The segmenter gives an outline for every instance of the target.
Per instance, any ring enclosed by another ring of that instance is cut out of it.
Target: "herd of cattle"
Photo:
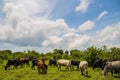
[[[38,73],[41,74],[39,73],[45,74],[47,73],[48,65],[49,65],[50,66],[57,66],[59,71],[60,69],[61,71],[61,66],[65,66],[67,68],[64,70],[74,70],[74,68],[72,67],[77,66],[77,69],[79,69],[81,73],[81,74],[85,74],[87,77],[88,73],[88,62],[86,61],[73,60],[61,59],[58,60],[54,59],[50,59],[48,64],[47,66],[45,63],[45,59],[37,60],[38,59],[34,59],[31,61],[32,63],[31,69],[35,69],[35,66],[37,66]],[[113,77],[113,73],[118,73],[120,76],[120,63],[119,59],[118,61],[109,61],[97,60],[95,61],[94,61],[92,69],[94,70],[96,68],[101,68],[102,72],[102,75],[107,76],[105,75],[109,72],[111,72],[111,73]],[[26,64],[26,66],[30,66],[29,60],[30,62],[29,58],[20,58],[18,59],[14,59],[8,60],[5,66],[4,65],[5,69],[5,70],[10,69],[11,64],[12,65],[16,68],[19,66],[24,67]]]

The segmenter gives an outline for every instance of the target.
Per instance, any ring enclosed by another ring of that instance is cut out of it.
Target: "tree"
[[[99,59],[99,55],[98,57],[99,52],[97,48],[92,46],[90,47],[88,47],[87,50],[84,51],[84,56],[85,60],[87,60],[89,64],[89,66],[92,66],[94,61],[98,59]]]
[[[70,55],[71,55],[73,59],[80,59],[80,54],[81,52],[79,50],[75,49],[76,50],[72,50],[70,51]]]
[[[62,55],[63,54],[63,50],[61,49],[57,50],[59,49],[54,49],[53,52],[55,54],[61,54]]]
[[[113,59],[120,60],[120,48],[114,47],[112,48],[110,48],[110,52],[112,60]]]
[[[39,52],[38,52],[34,50],[30,50],[32,51],[28,50],[26,54],[25,53],[26,57],[28,57],[30,60],[39,58],[40,55]]]

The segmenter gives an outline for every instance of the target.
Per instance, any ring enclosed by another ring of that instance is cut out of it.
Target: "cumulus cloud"
[[[33,17],[37,15],[40,17],[45,17],[49,15],[52,10],[53,6],[51,6],[53,1],[54,0],[52,0],[50,5],[49,0],[29,0],[31,1],[23,0],[9,0],[5,3],[3,11],[6,13],[6,23],[9,24],[14,27],[15,25],[16,27],[18,23],[22,21],[26,18],[29,17]]]
[[[76,33],[69,33],[64,35],[63,34],[64,43],[68,43],[66,44],[66,48],[69,50],[74,49],[84,49],[88,44],[91,39],[91,37],[87,35],[83,34],[85,35],[81,35]]]
[[[95,22],[89,20],[84,23],[80,25],[79,26],[78,31],[82,32],[93,29],[94,25],[95,27]]]
[[[120,47],[119,43],[120,45],[120,40],[119,42],[120,38],[120,22],[116,23],[118,24],[112,26],[108,26],[101,31],[99,31],[95,34],[97,35],[94,35],[90,44],[91,45],[98,46],[107,45],[109,47],[114,47],[112,46]]]
[[[47,47],[51,47],[60,49],[67,50],[77,49],[81,48],[81,49],[85,47],[86,45],[87,47],[87,45],[91,39],[91,37],[86,35],[80,35],[76,33],[67,33],[65,34],[60,37],[57,36],[49,37],[49,39],[48,39],[43,42],[43,46]]]
[[[100,20],[101,18],[107,14],[109,13],[106,11],[104,11],[101,13],[100,14],[96,20]]]
[[[85,12],[87,9],[90,3],[91,3],[90,0],[80,0],[80,4],[75,8],[75,11]]]
[[[50,36],[56,33],[58,35],[60,35],[63,31],[63,33],[66,32],[68,27],[66,23],[62,19],[58,19],[55,21],[54,21],[47,19],[47,17],[50,13],[52,10],[54,4],[54,0],[51,1],[51,4],[49,0],[33,0],[29,1],[21,0],[7,0],[3,6],[3,10],[6,15],[5,16],[5,25],[0,24],[0,36],[1,34],[0,40],[4,41],[5,42],[9,42],[16,45],[16,44],[22,46],[30,45],[35,46],[40,46],[42,41],[48,37],[46,36]],[[47,33],[50,32],[49,34]]]
[[[55,0],[29,0],[31,1],[23,0],[6,0],[6,1],[3,6],[2,9],[5,15],[5,18],[2,20],[4,20],[2,24],[0,22],[0,45],[1,43],[3,47],[0,49],[4,48],[3,49],[21,50],[32,49],[44,51],[46,52],[55,48],[66,50],[77,49],[83,49],[91,45],[102,45],[107,44],[116,45],[120,44],[119,42],[120,38],[120,22],[115,26],[107,26],[104,30],[100,31],[95,34],[91,36],[84,34],[79,34],[79,31],[82,32],[93,29],[96,23],[90,20],[89,20],[84,23],[80,25],[78,29],[75,29],[68,26],[64,19],[60,19],[52,20],[49,19],[49,16],[54,6]],[[86,1],[85,3],[84,0],[80,0],[82,5],[85,4],[86,6],[86,2],[88,2],[87,5],[88,7],[89,3],[89,0],[85,0]],[[86,10],[88,8],[86,7],[82,11]],[[104,12],[105,13],[100,15],[102,16],[107,13]]]

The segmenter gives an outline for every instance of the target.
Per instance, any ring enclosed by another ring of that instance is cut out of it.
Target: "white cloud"
[[[76,33],[67,33],[65,34],[60,37],[57,36],[49,37],[49,39],[48,39],[43,42],[43,46],[48,47],[52,47],[53,49],[56,48],[66,50],[78,49],[81,48],[81,49],[85,47],[85,45],[86,47],[88,43],[91,39],[91,37],[86,35],[80,35]]]
[[[63,34],[64,43],[67,44],[63,46],[67,46],[65,48],[69,49],[67,50],[78,49],[84,49],[88,44],[91,39],[91,37],[86,35],[82,35],[75,33],[68,33],[64,35]]]
[[[41,46],[42,41],[43,41],[49,37],[56,35],[56,36],[60,36],[68,32],[74,32],[74,30],[69,28],[66,23],[65,23],[63,19],[57,19],[56,21],[52,21],[47,19],[36,18],[30,19],[32,18],[28,18],[24,20],[18,24],[17,25],[15,28],[11,27],[8,28],[8,27],[5,28],[1,26],[0,29],[1,27],[0,32],[1,30],[0,35],[1,35],[0,39],[6,41],[11,42],[11,43],[23,46],[31,45],[32,46]],[[10,37],[10,41],[9,39]]]
[[[89,20],[84,23],[80,25],[79,26],[78,31],[82,32],[93,29],[94,25],[95,27],[95,22]]]
[[[75,12],[76,11],[86,12],[87,9],[90,3],[91,3],[90,0],[80,0],[80,4],[75,8]]]
[[[93,29],[96,23],[90,20],[89,20],[84,23],[80,25],[78,29],[75,29],[68,26],[64,19],[60,19],[52,20],[49,19],[49,16],[53,8],[55,0],[29,0],[31,1],[23,0],[5,0],[8,1],[4,4],[4,8],[3,8],[5,15],[5,19],[4,24],[0,24],[0,44],[2,44],[2,48],[0,45],[0,49],[9,49],[21,51],[22,50],[34,49],[38,51],[38,50],[46,52],[55,48],[66,50],[77,49],[83,49],[89,46],[94,45],[100,45],[105,44],[109,45],[114,46],[114,45],[119,46],[120,42],[119,43],[120,37],[120,22],[115,26],[108,26],[103,30],[91,36],[84,34],[79,34],[78,30],[82,32]],[[89,1],[87,0],[84,2],[85,6],[87,1],[87,7],[81,10],[83,12],[87,10],[89,3]],[[101,17],[105,15],[106,14],[104,11],[104,14],[101,14]],[[82,5],[84,4],[82,3],[81,3]]]
[[[48,0],[29,0],[31,1],[23,0],[7,0],[9,1],[5,1],[7,2],[5,3],[3,11],[6,13],[6,23],[9,24],[14,27],[15,25],[16,27],[18,23],[22,21],[26,18],[30,17],[31,18],[36,16],[41,17],[49,17],[49,15],[52,10],[54,6],[54,1],[56,0],[52,0],[50,4],[50,1]]]
[[[103,30],[98,32],[94,35],[92,40],[90,44],[90,45],[99,46],[107,45],[109,47],[114,47],[112,46],[120,47],[119,43],[120,45],[120,40],[119,42],[120,38],[120,23],[119,21],[116,25],[112,26],[108,26],[104,29]]]
[[[107,14],[109,13],[107,11],[103,11],[98,17],[96,20],[100,20],[101,18]]]

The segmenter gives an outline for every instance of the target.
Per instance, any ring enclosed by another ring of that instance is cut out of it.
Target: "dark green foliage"
[[[113,59],[116,60],[120,60],[120,48],[114,47],[113,47],[109,49],[108,50],[107,46],[104,45],[103,47],[99,48],[93,46],[86,48],[88,49],[83,50],[79,50],[75,49],[70,51],[70,53],[69,55],[69,51],[66,50],[65,53],[63,50],[59,49],[54,49],[53,52],[44,53],[40,53],[34,50],[30,50],[22,52],[13,52],[10,50],[1,50],[0,53],[0,62],[2,62],[2,60],[6,60],[16,58],[26,57],[30,59],[30,60],[35,59],[40,59],[44,58],[48,59],[52,58],[57,59],[57,60],[62,58],[69,59],[78,59],[82,61],[83,60],[87,60],[89,64],[89,66],[92,66],[93,62],[98,59],[107,60]]]

